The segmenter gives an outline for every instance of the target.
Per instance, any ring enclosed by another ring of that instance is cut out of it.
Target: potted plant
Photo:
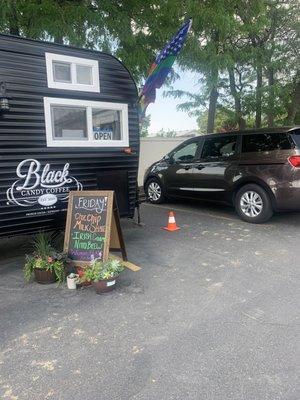
[[[63,283],[65,276],[65,270],[66,258],[64,254],[58,252],[53,248],[50,235],[45,233],[40,233],[33,238],[33,253],[30,255],[26,255],[26,259],[24,269],[25,280],[28,281],[34,276],[36,281],[39,283],[44,284],[52,283],[56,281]]]
[[[85,280],[84,275],[85,277],[85,272],[87,267],[83,267],[77,266],[75,267],[76,271],[76,272],[79,278],[79,281],[82,286],[89,286],[91,285],[91,281],[89,281]]]
[[[119,275],[124,269],[119,260],[113,259],[109,259],[106,261],[101,261],[97,260],[93,261],[91,265],[87,267],[84,274],[82,278],[83,281],[90,281],[94,287],[97,294],[100,294],[112,291],[115,287],[117,279]]]

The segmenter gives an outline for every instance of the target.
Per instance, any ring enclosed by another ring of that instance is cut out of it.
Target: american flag
[[[188,19],[182,26],[177,33],[172,39],[158,55],[156,58],[149,71],[149,73],[139,97],[140,103],[140,120],[142,121],[145,115],[146,109],[149,104],[154,102],[156,97],[156,89],[160,88],[166,79],[171,70],[176,57],[181,50],[187,37],[187,36],[192,24],[192,19]]]
[[[191,27],[192,21],[192,19],[187,20],[184,24],[173,38],[160,53],[156,58],[155,63],[157,65],[164,60],[167,56],[171,55],[176,56],[181,50],[184,44],[187,35]]]

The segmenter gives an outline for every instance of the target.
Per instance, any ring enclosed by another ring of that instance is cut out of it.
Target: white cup
[[[72,273],[68,276],[67,277],[67,285],[68,289],[76,289],[76,285],[78,281],[79,277],[79,275],[77,274]]]

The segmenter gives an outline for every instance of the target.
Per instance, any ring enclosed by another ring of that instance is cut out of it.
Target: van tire
[[[235,208],[237,213],[241,219],[247,222],[253,223],[257,224],[266,222],[272,217],[273,213],[273,209],[270,197],[266,191],[260,186],[256,184],[247,184],[239,189],[235,197]]]
[[[164,202],[165,200],[164,189],[161,183],[158,179],[154,178],[151,178],[146,182],[145,187],[145,191],[146,197],[149,202],[153,204],[159,204]]]

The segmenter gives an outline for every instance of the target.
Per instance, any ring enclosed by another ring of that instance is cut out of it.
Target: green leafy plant
[[[50,271],[54,273],[59,284],[65,280],[65,268],[66,258],[65,254],[56,251],[52,244],[52,240],[50,235],[46,233],[40,233],[34,237],[32,245],[33,251],[31,255],[26,255],[26,259],[24,267],[24,276],[26,281],[29,281],[32,277],[36,268],[43,269]]]
[[[86,268],[84,273],[81,279],[83,281],[87,281],[96,282],[102,280],[106,280],[114,278],[118,276],[124,269],[120,261],[115,259],[109,259],[103,262],[96,259],[91,265]]]

